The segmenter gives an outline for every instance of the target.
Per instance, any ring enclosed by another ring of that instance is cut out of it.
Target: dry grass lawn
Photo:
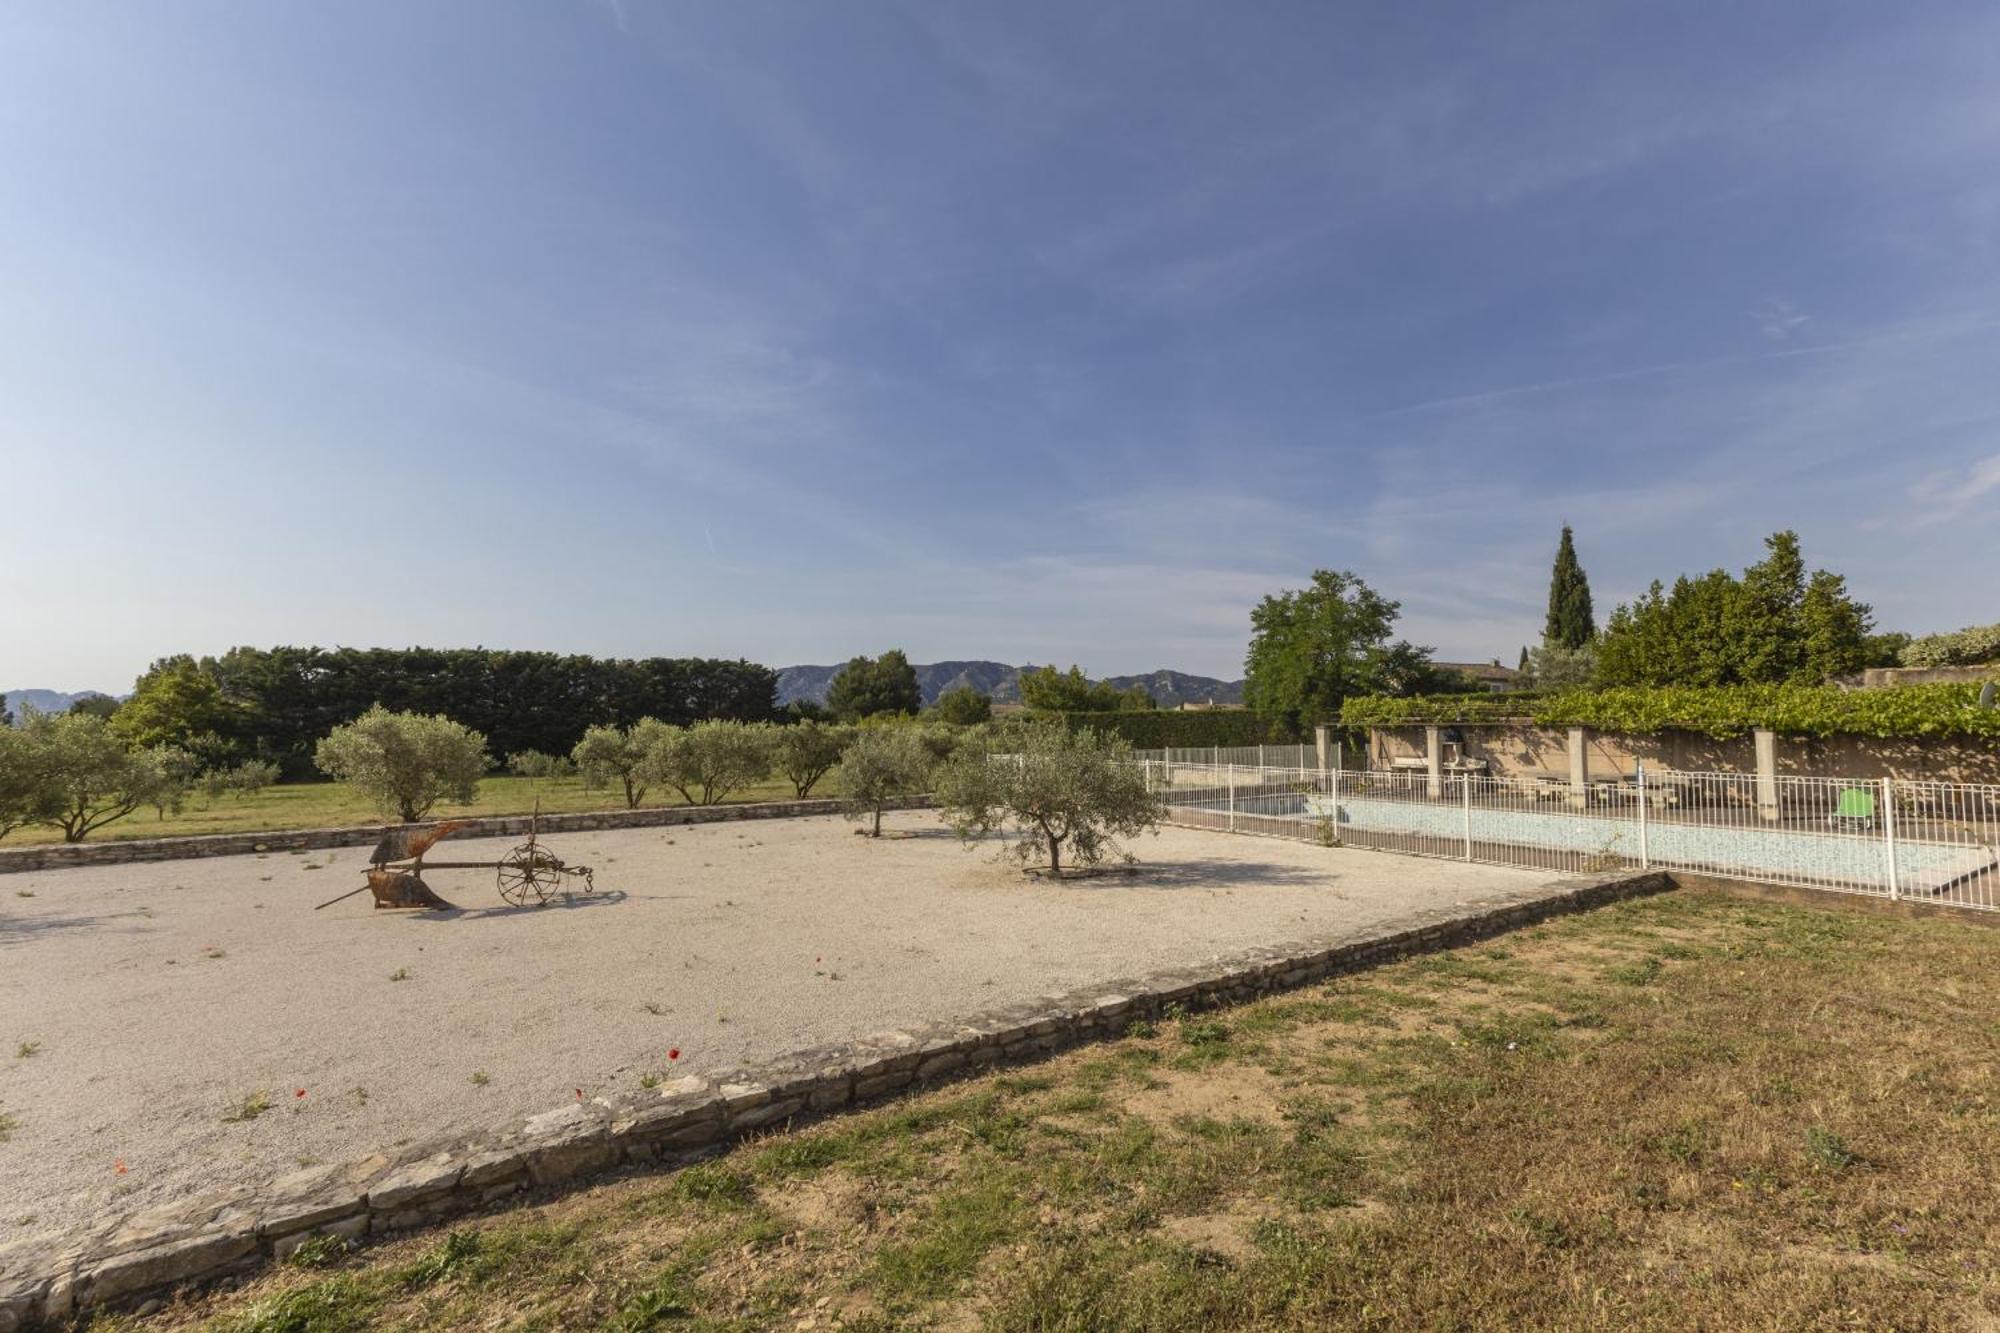
[[[347,783],[322,782],[276,785],[248,795],[209,798],[198,791],[189,795],[180,811],[157,812],[149,806],[91,832],[85,843],[134,839],[357,826],[395,821]],[[539,799],[544,813],[591,812],[626,808],[622,788],[587,789],[579,778],[537,780],[507,775],[482,777],[476,798],[470,803],[441,803],[425,817],[429,820],[531,813]],[[797,798],[791,783],[776,778],[730,793],[727,803],[791,800]],[[61,829],[39,825],[18,829],[6,837],[0,848],[61,842]],[[651,789],[640,804],[647,808],[685,805],[684,799],[671,787]],[[811,796],[822,798],[838,794],[831,774],[816,786]]]
[[[1234,1010],[1184,1015],[1120,1041],[761,1140],[673,1174],[644,1175],[349,1255],[323,1247],[243,1288],[171,1307],[152,1325],[262,1333],[360,1329],[947,1329],[2000,1328],[2000,930],[1779,906],[1684,891],[1564,920],[1470,950],[1410,962]]]

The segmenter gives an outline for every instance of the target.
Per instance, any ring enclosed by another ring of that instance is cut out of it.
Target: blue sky
[[[1094,672],[1239,672],[1251,604],[1323,567],[1350,568],[1405,605],[1404,631],[1450,658],[1512,657],[1537,633],[1557,529],[1572,522],[1602,608],[1676,572],[1749,563],[1769,530],[1797,527],[1810,561],[1844,571],[1888,627],[1927,632],[2000,616],[2000,82],[2000,10],[1988,3],[1108,4],[500,2],[119,5],[72,0],[0,9],[0,468],[11,494],[1,538],[0,687],[123,688],[153,655],[249,643],[444,644],[826,662],[899,644],[914,656],[1078,661]]]

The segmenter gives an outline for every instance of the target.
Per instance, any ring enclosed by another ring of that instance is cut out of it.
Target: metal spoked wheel
[[[562,866],[561,861],[550,852],[531,841],[517,846],[502,857],[497,866],[497,884],[500,895],[507,902],[517,906],[545,904],[557,890]]]

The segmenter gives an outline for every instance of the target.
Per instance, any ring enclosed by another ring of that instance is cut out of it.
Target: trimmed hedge
[[[1341,724],[1354,727],[1526,720],[1542,726],[1582,726],[1606,733],[1648,733],[1664,730],[1687,730],[1726,740],[1762,727],[1787,735],[1825,736],[1845,734],[1894,739],[1951,736],[2000,737],[2000,709],[1978,708],[1979,685],[1956,683],[1853,690],[1803,686],[1633,687],[1566,692],[1541,696],[1508,695],[1351,698],[1342,709]]]
[[[1258,715],[1247,710],[1184,711],[1163,709],[1127,710],[1035,714],[1039,716],[1061,719],[1070,728],[1088,727],[1122,736],[1138,749],[1250,746],[1274,741],[1270,727]]]

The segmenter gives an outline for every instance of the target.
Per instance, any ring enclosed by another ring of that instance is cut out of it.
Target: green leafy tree
[[[1429,649],[1390,639],[1401,606],[1377,594],[1352,572],[1315,571],[1310,588],[1268,596],[1251,612],[1253,635],[1246,661],[1245,700],[1249,707],[1285,735],[1302,736],[1315,724],[1337,719],[1343,700],[1356,695],[1418,693],[1440,679],[1429,661]]]
[[[163,749],[134,750],[127,746],[101,715],[73,710],[59,715],[28,714],[21,734],[26,746],[18,756],[20,780],[29,784],[26,822],[53,824],[62,830],[66,842],[79,842],[92,831],[148,805],[176,805],[187,787],[178,766]]]
[[[941,692],[933,707],[934,715],[941,721],[954,725],[969,726],[982,724],[992,717],[992,702],[990,697],[968,686],[958,686]]]
[[[1052,665],[1021,673],[1019,683],[1022,700],[1030,708],[1047,712],[1086,712],[1140,710],[1156,707],[1155,702],[1141,685],[1123,691],[1106,681],[1091,681],[1076,664],[1061,673]]]
[[[1543,640],[1544,644],[1572,650],[1579,649],[1590,643],[1596,634],[1591,594],[1587,577],[1577,557],[1571,527],[1564,525],[1551,576]]]
[[[588,790],[597,790],[616,785],[621,787],[628,808],[637,808],[647,793],[658,764],[648,759],[651,752],[670,739],[675,729],[651,717],[641,719],[629,728],[601,725],[588,728],[571,752],[571,759]]]
[[[378,703],[353,722],[334,728],[315,748],[315,762],[321,770],[367,794],[385,813],[394,813],[407,823],[422,819],[439,800],[472,802],[487,764],[486,743],[483,735],[443,716],[393,712]]]
[[[778,730],[768,723],[747,723],[731,720],[711,720],[686,728],[669,728],[655,735],[647,746],[642,768],[648,777],[674,787],[690,805],[720,804],[730,793],[763,780],[772,772]]]
[[[206,769],[225,766],[236,754],[231,738],[240,728],[239,709],[225,694],[215,673],[191,656],[183,654],[158,660],[137,682],[132,694],[113,715],[113,726],[134,748],[171,745],[193,753]]]
[[[19,827],[40,821],[42,813],[43,787],[37,750],[25,731],[15,727],[8,721],[0,722],[0,840]]]
[[[838,719],[853,721],[886,714],[917,714],[922,708],[921,691],[915,671],[901,650],[893,648],[878,658],[856,657],[850,660],[834,678],[829,688],[827,707]]]
[[[1013,851],[1024,863],[1043,858],[1052,877],[1061,877],[1065,854],[1077,865],[1092,866],[1121,851],[1115,840],[1156,828],[1165,813],[1161,799],[1148,789],[1145,775],[1125,741],[1087,727],[1069,728],[1047,721],[1017,730],[1010,738],[1012,753],[989,754],[981,747],[965,747],[939,769],[935,789],[945,820],[966,841],[1000,830],[1009,831]]]
[[[798,799],[807,798],[813,789],[839,762],[854,733],[848,728],[815,720],[806,720],[780,728],[774,747],[776,768],[793,786]]]
[[[848,819],[869,821],[868,836],[880,837],[882,812],[895,800],[924,792],[936,762],[919,728],[904,726],[878,726],[859,729],[843,754],[839,771],[839,783]]]
[[[107,722],[120,710],[120,702],[111,696],[93,692],[84,694],[74,700],[70,705],[69,712],[97,718]]]
[[[1616,609],[1598,646],[1597,682],[1606,686],[1657,685],[1815,684],[1867,664],[1872,609],[1849,596],[1843,578],[1822,570],[1807,574],[1795,533],[1779,532],[1766,540],[1767,558],[1745,569],[1740,579],[1720,568],[1696,577],[1681,576],[1668,591],[1656,581],[1640,599]]]

